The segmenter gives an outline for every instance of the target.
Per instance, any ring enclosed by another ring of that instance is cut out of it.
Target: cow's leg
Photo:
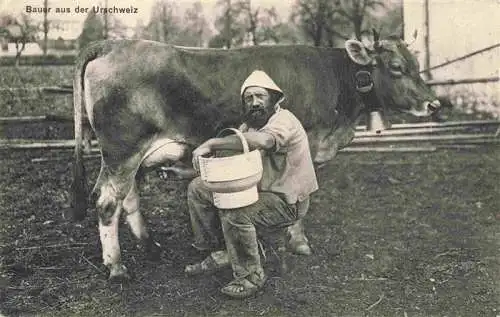
[[[98,201],[98,195],[97,191],[101,189],[103,182],[106,178],[107,177],[105,163],[101,155],[101,165],[99,173],[94,186],[90,194],[90,196],[92,200],[92,202],[94,202]]]
[[[126,220],[130,227],[133,234],[140,242],[143,247],[150,258],[154,259],[158,259],[160,252],[159,244],[154,241],[151,235],[148,231],[143,217],[139,209],[139,196],[137,182],[134,182],[130,190],[125,198],[123,202],[123,207],[126,213]]]
[[[109,178],[108,178],[103,183],[97,205],[99,220],[99,231],[102,250],[103,263],[110,271],[109,279],[112,280],[128,279],[129,278],[126,267],[121,262],[121,257],[119,241],[119,221],[122,207],[122,203],[118,199],[118,195]]]
[[[83,149],[85,154],[90,154],[91,152],[92,129],[89,124],[84,124],[82,128],[82,137]]]
[[[104,167],[99,176],[101,192],[97,204],[99,219],[99,228],[102,247],[104,264],[110,269],[110,280],[120,280],[129,278],[126,267],[122,264],[121,259],[118,232],[118,226],[122,207],[127,213],[127,220],[135,236],[149,244],[150,247],[156,246],[150,238],[145,226],[144,220],[139,212],[139,199],[136,178],[139,166],[150,167],[163,162],[170,161],[177,161],[187,152],[187,145],[177,143],[170,139],[164,138],[158,140],[153,144],[155,149],[144,154],[138,154],[124,161],[120,164],[116,164],[112,174],[109,171],[109,167]]]

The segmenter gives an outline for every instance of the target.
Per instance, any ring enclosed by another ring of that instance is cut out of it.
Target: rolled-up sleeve
[[[297,127],[294,121],[289,117],[285,111],[280,111],[271,117],[267,124],[258,131],[262,132],[267,133],[271,135],[274,139],[274,151],[279,151],[289,145],[290,141],[297,132]]]

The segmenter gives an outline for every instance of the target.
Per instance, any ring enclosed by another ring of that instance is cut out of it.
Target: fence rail
[[[388,130],[405,129],[428,128],[433,128],[456,127],[466,127],[495,126],[500,125],[500,120],[467,120],[465,121],[460,121],[438,122],[434,122],[412,123],[392,124]],[[364,125],[356,126],[356,131],[364,131],[368,128]]]
[[[480,54],[493,49],[500,47],[500,43],[498,43],[472,52],[462,56],[445,62],[428,68],[421,71],[419,73],[423,73],[446,66],[471,57],[475,55]]]
[[[462,129],[468,128],[494,126],[500,126],[500,120],[467,120],[463,121],[435,122],[409,123],[392,124],[390,128],[381,132],[381,134],[390,133],[389,131],[412,129],[416,132],[423,132],[427,129],[431,130],[434,129],[442,129],[443,131],[448,128],[455,127]],[[41,115],[39,116],[18,116],[0,117],[0,124],[5,123],[24,123],[55,122],[72,122],[74,117],[59,115]],[[368,126],[364,125],[359,125],[354,129],[358,132],[365,132],[368,134],[372,132],[366,132]],[[423,130],[416,130],[421,129]]]
[[[454,85],[461,84],[483,83],[496,82],[500,81],[500,79],[497,75],[492,77],[476,78],[465,79],[455,80],[452,79],[448,80],[432,80],[426,81],[427,85],[434,86]]]
[[[0,124],[3,123],[31,123],[48,122],[52,121],[53,122],[69,122],[73,121],[73,118],[67,116],[53,115],[43,115],[41,116],[30,116],[8,117],[0,117]]]
[[[75,147],[75,140],[44,140],[22,139],[2,139],[0,142],[0,150],[21,149],[71,149]],[[98,144],[96,140],[91,140],[91,146],[97,146]],[[97,148],[92,148],[93,152],[97,150]]]
[[[456,121],[439,123],[435,122],[404,124],[394,124],[389,129],[378,132],[366,131],[366,126],[357,126],[354,138],[348,147],[340,152],[363,152],[367,151],[380,152],[402,152],[425,151],[435,151],[439,149],[462,149],[475,148],[483,145],[500,144],[500,140],[497,136],[500,129],[500,121],[494,120],[472,120],[468,121]],[[26,149],[72,149],[75,145],[75,140],[44,140],[22,139],[5,139],[0,141],[0,150]],[[49,121],[72,122],[71,118],[60,116],[49,116],[9,117],[0,117],[0,123],[20,123]],[[91,151],[98,152],[96,139],[91,141]]]
[[[64,85],[65,86],[39,86],[17,87],[4,87],[0,88],[0,91],[6,91],[14,93],[20,91],[33,91],[41,93],[62,94],[72,94],[73,88],[72,90],[72,86],[68,86]]]

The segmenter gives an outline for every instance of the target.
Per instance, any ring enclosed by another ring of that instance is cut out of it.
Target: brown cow
[[[145,227],[139,208],[139,196],[136,180],[138,174],[151,167],[189,159],[192,148],[214,135],[223,127],[238,126],[242,110],[238,92],[242,81],[255,69],[264,70],[283,90],[288,99],[281,106],[292,111],[301,121],[308,132],[314,161],[320,164],[332,159],[338,150],[352,140],[357,119],[373,102],[383,105],[384,109],[391,109],[420,116],[430,115],[440,107],[435,95],[419,76],[418,62],[400,39],[375,40],[372,50],[355,40],[347,40],[345,49],[302,46],[279,46],[253,47],[227,50],[217,49],[194,49],[141,40],[102,41],[91,44],[81,52],[77,60],[74,82],[76,157],[74,172],[74,218],[80,219],[86,214],[87,202],[86,184],[82,159],[82,121],[85,113],[95,133],[102,155],[101,169],[95,188],[98,192],[97,206],[104,264],[110,269],[110,278],[127,276],[126,268],[122,265],[118,237],[118,221],[123,209],[133,234],[151,248],[156,247]]]

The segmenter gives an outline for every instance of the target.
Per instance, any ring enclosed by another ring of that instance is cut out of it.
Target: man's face
[[[250,127],[258,129],[265,125],[274,112],[274,105],[271,104],[271,97],[267,89],[260,87],[253,86],[246,89],[243,95],[244,115],[244,120]]]

